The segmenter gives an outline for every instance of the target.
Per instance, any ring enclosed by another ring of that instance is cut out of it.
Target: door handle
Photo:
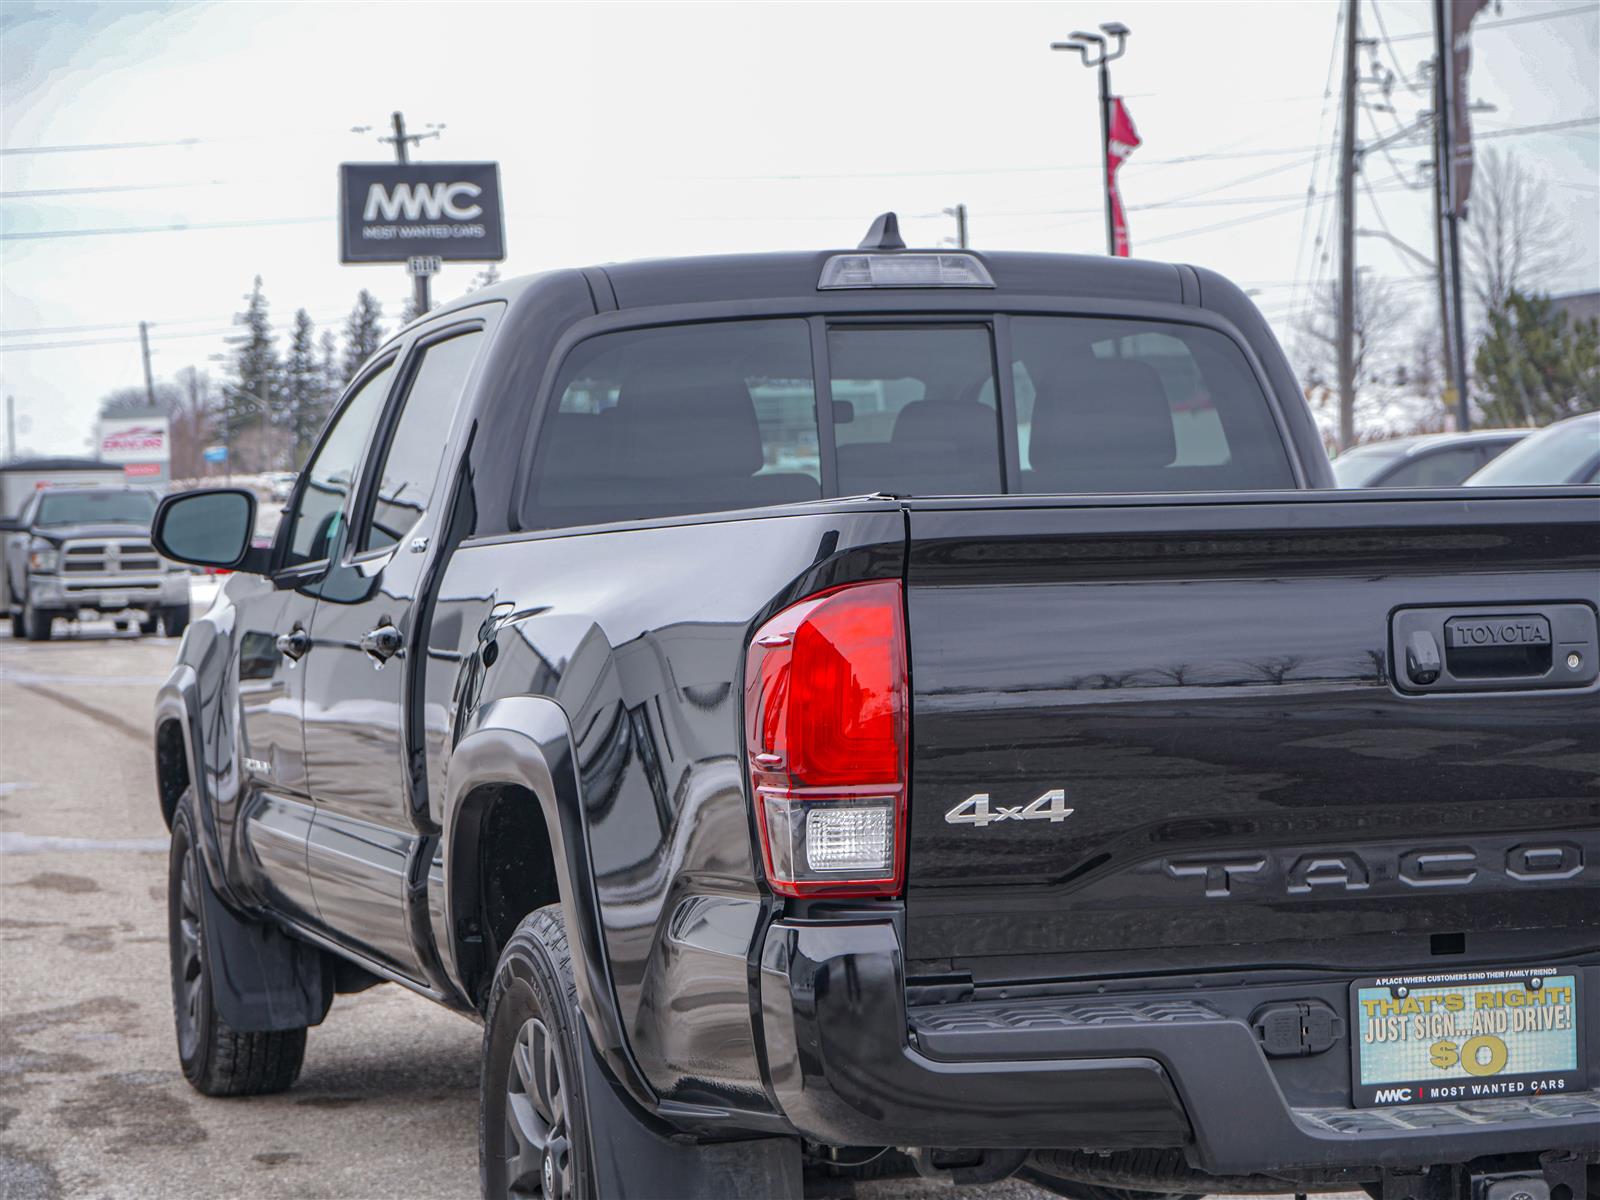
[[[403,636],[399,630],[391,624],[384,624],[364,635],[360,643],[362,649],[380,665],[390,659],[403,648]]]
[[[310,636],[304,629],[297,628],[289,633],[278,635],[275,639],[275,647],[283,655],[292,661],[297,661],[310,649]]]

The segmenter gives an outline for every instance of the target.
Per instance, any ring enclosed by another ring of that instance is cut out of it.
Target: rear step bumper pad
[[[1394,1166],[1465,1161],[1486,1153],[1589,1149],[1600,1143],[1600,1093],[1582,1093],[1518,1101],[1480,1101],[1402,1109],[1294,1109],[1285,1099],[1249,1026],[1197,1000],[1052,999],[978,1002],[906,1010],[901,948],[892,922],[805,925],[778,922],[767,931],[760,976],[764,1036],[774,1096],[798,1132],[832,1144],[1111,1149],[1186,1147],[1197,1168],[1233,1176],[1289,1167]]]

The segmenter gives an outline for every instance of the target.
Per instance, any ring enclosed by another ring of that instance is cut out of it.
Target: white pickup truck
[[[63,487],[38,490],[15,517],[0,521],[0,533],[5,535],[5,578],[13,637],[48,641],[56,618],[74,620],[85,614],[112,619],[123,629],[137,621],[140,632],[178,635],[188,624],[190,612],[188,571],[160,557],[150,543],[150,524],[158,497],[152,489],[123,487]]]

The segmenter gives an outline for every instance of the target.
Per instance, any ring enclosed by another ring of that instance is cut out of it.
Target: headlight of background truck
[[[43,573],[52,573],[56,571],[59,560],[59,548],[49,542],[33,542],[29,548],[28,565],[30,570]]]

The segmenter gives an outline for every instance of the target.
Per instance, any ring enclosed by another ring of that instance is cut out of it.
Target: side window
[[[1168,492],[1293,487],[1292,469],[1268,402],[1239,348],[1223,334],[1200,327],[1098,318],[1018,317],[1011,322],[1022,492],[1037,493]]]
[[[990,335],[985,326],[910,326],[902,327],[833,327],[827,332],[841,495],[883,491],[924,495],[998,493],[1001,489],[1001,450]]]
[[[342,407],[303,473],[305,477],[295,509],[286,516],[289,527],[284,567],[292,567],[328,558],[337,539],[339,527],[357,467],[377,415],[387,395],[394,372],[393,360],[365,381]]]
[[[624,331],[597,336],[576,346],[562,366],[552,407],[540,427],[529,492],[528,523],[533,527],[552,527],[763,506],[815,499],[821,496],[818,434],[808,326],[800,319],[710,323]]]
[[[1480,466],[1480,454],[1478,448],[1470,445],[1451,448],[1418,455],[1397,468],[1380,483],[1381,487],[1404,487],[1457,486]]]
[[[385,451],[371,518],[362,534],[359,551],[382,549],[403,540],[430,504],[449,431],[470,369],[482,342],[482,331],[473,331],[427,345],[403,402],[403,406]]]

